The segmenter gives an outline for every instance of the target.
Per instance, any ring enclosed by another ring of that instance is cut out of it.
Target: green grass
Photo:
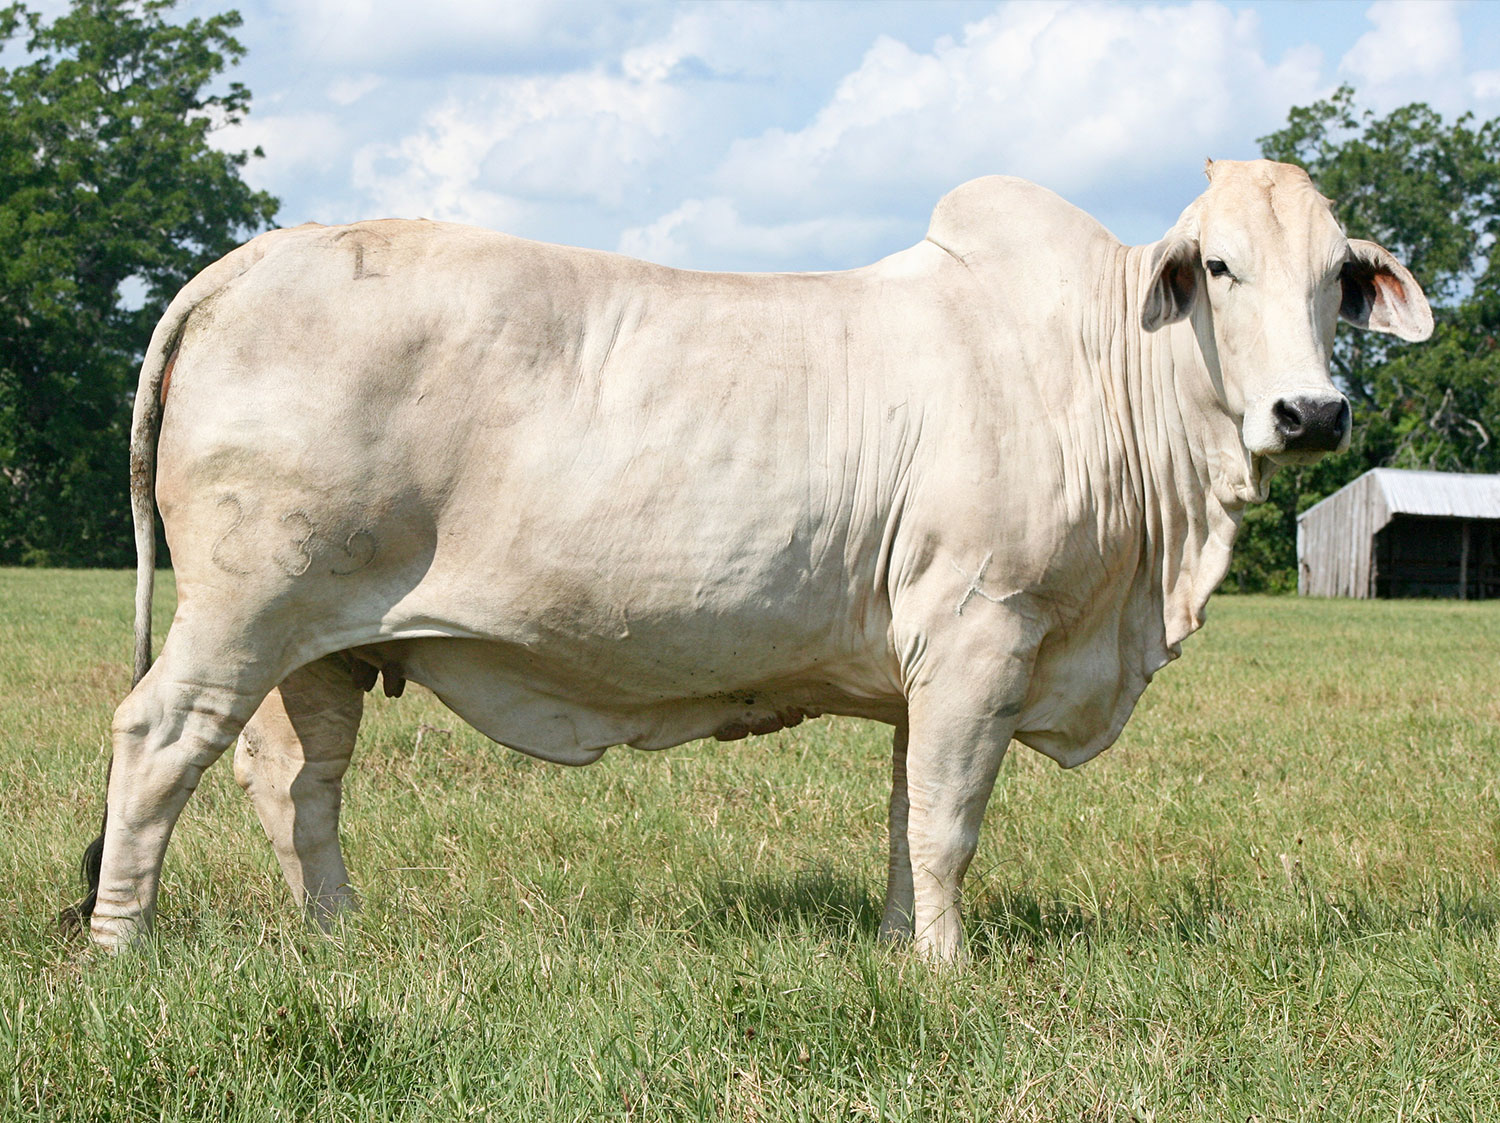
[[[332,939],[305,932],[227,759],[211,771],[183,817],[168,857],[156,944],[114,959],[59,938],[52,918],[77,893],[75,859],[97,824],[110,711],[128,686],[130,576],[119,573],[0,571],[0,874],[13,902],[0,923],[0,1119],[1065,1120],[1497,1119],[1500,1105],[1500,604],[1361,603],[1220,597],[1182,661],[1162,673],[1116,748],[1072,773],[1019,748],[1006,761],[968,883],[970,963],[938,972],[875,941],[884,873],[888,735],[881,727],[825,719],[770,738],[644,754],[619,749],[582,771],[539,764],[486,743],[425,695],[371,700],[346,795],[344,840],[365,911]],[[158,598],[160,629],[170,616],[170,580]]]

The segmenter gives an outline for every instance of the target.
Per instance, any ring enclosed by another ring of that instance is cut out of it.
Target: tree
[[[216,92],[210,84],[245,51],[230,33],[241,23],[236,12],[176,25],[165,19],[176,0],[75,0],[70,10],[49,24],[19,3],[0,10],[0,44],[26,34],[27,61],[0,74],[0,563],[124,565],[133,558],[127,485],[129,408],[138,363],[157,315],[176,290],[197,270],[270,222],[279,204],[272,196],[249,188],[239,176],[252,153],[218,151],[207,140],[214,130],[242,121],[251,99],[238,82]]]
[[[1426,104],[1411,104],[1382,118],[1356,107],[1354,90],[1345,85],[1326,100],[1291,110],[1286,127],[1259,140],[1265,157],[1302,166],[1334,206],[1349,235],[1380,242],[1411,268],[1433,305],[1437,325],[1431,341],[1413,346],[1383,335],[1341,327],[1333,356],[1334,375],[1352,402],[1354,434],[1349,452],[1304,469],[1283,469],[1273,480],[1267,506],[1248,512],[1228,585],[1245,589],[1295,589],[1295,515],[1373,466],[1500,472],[1500,255],[1493,251],[1500,232],[1500,118],[1479,124],[1467,113],[1449,125]]]

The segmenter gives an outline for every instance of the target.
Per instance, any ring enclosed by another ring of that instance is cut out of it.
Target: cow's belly
[[[744,672],[735,678],[709,663],[674,686],[662,680],[659,665],[653,686],[624,687],[621,682],[651,682],[653,676],[612,674],[607,681],[583,669],[509,643],[478,640],[426,639],[362,647],[360,657],[430,688],[444,704],[480,732],[499,743],[540,758],[568,764],[591,764],[609,747],[622,744],[641,749],[659,749],[710,736],[726,740],[771,732],[829,712],[895,722],[901,713],[901,702],[878,669],[855,661],[776,674],[766,662],[745,652]],[[616,652],[616,661],[631,662],[636,653]]]

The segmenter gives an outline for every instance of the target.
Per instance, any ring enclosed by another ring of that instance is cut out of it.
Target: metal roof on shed
[[[1373,471],[1391,513],[1476,518],[1500,518],[1500,475],[1470,474],[1381,468]]]
[[[1369,479],[1379,488],[1389,514],[1500,519],[1500,475],[1455,473],[1438,471],[1377,468],[1366,473],[1346,487],[1351,488]],[[1329,500],[1331,496],[1297,517],[1300,521]]]

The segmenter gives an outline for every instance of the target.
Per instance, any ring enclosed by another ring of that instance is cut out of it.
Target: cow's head
[[[1258,487],[1271,466],[1312,462],[1326,453],[1346,449],[1350,435],[1350,405],[1330,379],[1329,364],[1337,319],[1412,341],[1428,338],[1434,325],[1428,302],[1410,272],[1380,245],[1344,237],[1327,200],[1318,193],[1302,168],[1266,161],[1211,161],[1207,167],[1210,185],[1157,246],[1141,319],[1147,332],[1190,317],[1217,397],[1236,423]]]

